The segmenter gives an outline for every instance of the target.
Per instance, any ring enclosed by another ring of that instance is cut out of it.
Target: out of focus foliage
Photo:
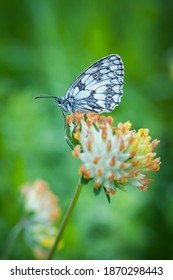
[[[87,67],[96,60],[111,53],[118,53],[122,58],[125,65],[125,75],[124,94],[121,104],[112,114],[116,122],[130,120],[133,124],[133,128],[148,127],[152,138],[159,138],[161,142],[157,149],[157,153],[161,158],[162,163],[160,171],[155,174],[147,192],[143,192],[129,187],[126,193],[118,192],[111,200],[111,205],[107,203],[104,194],[95,197],[90,185],[84,186],[77,205],[64,234],[63,241],[64,247],[54,256],[58,259],[173,259],[173,136],[173,38],[172,34],[173,26],[173,2],[169,0],[164,1],[158,0],[137,1],[113,0],[64,1],[46,0],[39,1],[29,0],[18,1],[2,0],[0,10],[0,146],[0,242],[1,254],[6,249],[5,240],[10,232],[22,215],[19,193],[21,184],[41,178],[47,181],[59,198],[62,210],[62,217],[72,196],[78,177],[77,171],[80,163],[71,156],[71,151],[64,139],[64,122],[61,112],[51,99],[34,100],[34,96],[44,93],[63,96],[71,82]],[[9,256],[10,259],[29,259],[34,258],[31,250],[25,242],[21,232],[17,239]]]

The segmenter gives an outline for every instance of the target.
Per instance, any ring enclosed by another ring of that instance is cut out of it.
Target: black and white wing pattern
[[[123,92],[124,65],[121,58],[117,54],[113,54],[105,57],[99,60],[92,65],[81,74],[73,83],[68,90],[64,98],[64,102],[69,112],[78,112],[76,111],[85,112],[94,112],[98,113],[107,112],[111,112],[115,107],[119,105]]]

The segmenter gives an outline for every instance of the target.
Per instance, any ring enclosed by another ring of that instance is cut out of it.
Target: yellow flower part
[[[156,139],[151,142],[151,138],[149,134],[149,130],[141,128],[137,132],[131,129],[132,124],[128,121],[124,123],[119,123],[115,128],[112,118],[93,113],[89,113],[85,114],[81,113],[77,113],[67,117],[67,122],[69,127],[70,135],[68,135],[69,139],[72,144],[73,148],[72,154],[81,160],[82,164],[79,169],[79,173],[82,173],[84,179],[93,179],[93,186],[97,189],[103,186],[107,194],[115,194],[117,187],[121,188],[126,185],[131,185],[139,188],[142,190],[146,190],[148,185],[152,180],[147,178],[148,173],[152,171],[157,172],[160,168],[160,158],[153,158],[157,155],[153,151],[160,141]]]

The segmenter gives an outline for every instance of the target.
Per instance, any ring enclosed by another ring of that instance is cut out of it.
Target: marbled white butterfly
[[[97,61],[84,71],[72,84],[67,91],[64,97],[48,96],[39,96],[35,98],[54,98],[57,105],[61,107],[64,116],[64,112],[94,112],[96,113],[109,112],[113,111],[115,107],[119,105],[123,92],[123,88],[124,66],[122,60],[119,56],[115,54],[111,54]]]

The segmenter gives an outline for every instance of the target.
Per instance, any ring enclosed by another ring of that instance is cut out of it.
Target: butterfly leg
[[[61,111],[64,119],[64,130],[66,130],[67,124],[66,117],[62,108],[61,107]]]

